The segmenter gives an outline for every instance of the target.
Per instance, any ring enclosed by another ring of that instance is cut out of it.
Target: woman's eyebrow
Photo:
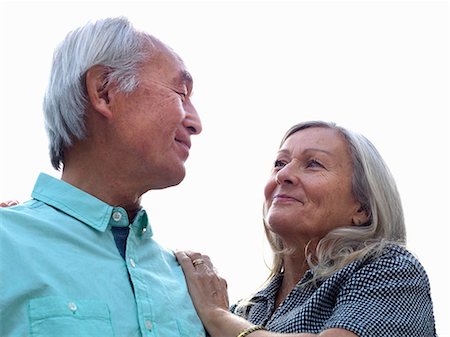
[[[306,148],[301,151],[302,155],[303,153],[314,152],[321,152],[331,156],[333,155],[333,153],[327,150],[319,148]],[[281,154],[290,154],[290,151],[286,149],[281,149],[276,153]]]
[[[302,153],[315,152],[321,152],[331,156],[333,155],[333,153],[327,150],[319,148],[307,148],[302,151]]]

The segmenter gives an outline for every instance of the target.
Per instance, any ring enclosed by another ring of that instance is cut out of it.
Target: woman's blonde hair
[[[362,225],[356,226],[339,227],[331,231],[321,239],[313,252],[307,245],[306,250],[307,262],[313,273],[313,277],[309,284],[325,279],[355,260],[362,259],[380,254],[387,244],[394,243],[402,245],[406,244],[406,236],[403,213],[400,197],[393,177],[381,156],[372,143],[362,135],[338,126],[334,123],[319,121],[309,121],[294,125],[286,133],[282,140],[280,148],[293,133],[310,128],[327,128],[335,130],[344,137],[347,143],[353,167],[352,174],[352,193],[361,205],[368,215],[368,221]],[[283,271],[284,257],[291,252],[285,247],[279,235],[272,233],[264,220],[264,226],[269,243],[273,251],[273,261],[270,274],[263,287],[270,283],[273,279]],[[238,303],[241,309],[250,303],[249,298]]]

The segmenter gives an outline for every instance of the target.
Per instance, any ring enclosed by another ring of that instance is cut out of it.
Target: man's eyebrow
[[[181,73],[181,78],[183,82],[187,84],[191,84],[193,83],[193,79],[191,75],[187,70],[183,70]]]

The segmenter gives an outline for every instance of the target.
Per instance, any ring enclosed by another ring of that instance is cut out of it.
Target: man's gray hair
[[[48,87],[44,99],[43,106],[46,128],[49,138],[49,145],[51,162],[54,168],[58,170],[64,161],[64,151],[71,146],[74,140],[81,140],[86,136],[85,113],[88,103],[85,81],[86,72],[95,65],[102,65],[107,71],[105,83],[113,82],[117,85],[117,89],[125,93],[133,91],[139,83],[139,66],[150,56],[153,37],[143,32],[137,31],[125,17],[109,18],[91,22],[70,32],[54,52],[52,67]]]

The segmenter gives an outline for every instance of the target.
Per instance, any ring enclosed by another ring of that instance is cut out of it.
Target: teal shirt
[[[63,181],[41,174],[37,181],[32,195],[33,199],[18,206],[0,209],[0,336],[97,336],[101,337],[114,336],[190,337],[205,336],[205,332],[189,296],[183,273],[172,252],[162,247],[152,239],[152,230],[144,210],[140,210],[133,222],[129,223],[126,211],[119,207],[113,207]],[[126,245],[125,261],[117,249],[111,229],[112,226],[131,226]]]

